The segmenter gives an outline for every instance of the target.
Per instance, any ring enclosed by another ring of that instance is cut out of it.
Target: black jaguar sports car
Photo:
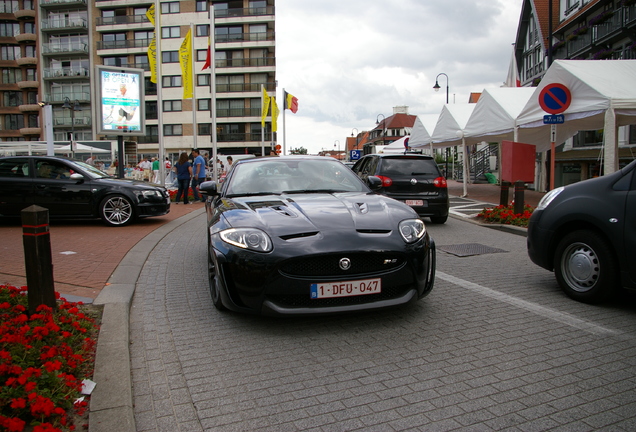
[[[206,196],[209,280],[212,300],[217,309],[272,315],[299,315],[337,313],[397,306],[422,298],[432,290],[435,276],[435,245],[423,222],[411,207],[394,199],[373,193],[372,188],[381,188],[381,179],[371,177],[367,186],[350,170],[333,158],[313,156],[285,156],[241,160],[234,165],[221,186],[211,180],[200,185],[200,189]]]

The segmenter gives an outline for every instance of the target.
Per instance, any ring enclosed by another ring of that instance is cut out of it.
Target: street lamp
[[[74,125],[75,111],[82,111],[79,101],[76,99],[73,106],[71,106],[71,102],[69,98],[65,96],[64,103],[62,108],[70,110],[71,118],[71,130],[70,145],[72,158],[74,159],[74,152],[75,148],[74,143]]]
[[[435,84],[433,88],[436,92],[439,91],[440,87],[438,83],[438,77],[442,75],[446,77],[446,104],[450,103],[449,102],[449,82],[448,77],[445,73],[441,73],[437,75]]]
[[[336,150],[336,146],[338,151],[337,155],[338,155],[337,159],[341,159],[340,156],[340,150],[339,148],[340,144],[339,140],[335,140],[334,143],[334,153]]]

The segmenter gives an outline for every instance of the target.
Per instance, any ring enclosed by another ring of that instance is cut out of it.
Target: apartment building
[[[139,68],[145,71],[146,136],[125,138],[135,143],[139,154],[157,153],[159,146],[159,125],[162,125],[163,147],[168,154],[195,147],[211,149],[211,71],[215,72],[217,142],[219,153],[261,153],[261,84],[274,95],[276,88],[274,0],[207,1],[203,0],[160,1],[156,14],[160,51],[157,55],[161,101],[157,100],[158,85],[151,82],[148,48],[155,34],[155,27],[145,14],[155,1],[132,0],[0,0],[0,68],[2,72],[0,117],[0,141],[45,140],[39,102],[52,104],[54,141],[68,141],[73,134],[75,141],[117,140],[115,136],[97,136],[95,69],[97,65]],[[184,99],[179,50],[186,35],[192,28],[194,53],[194,98]],[[214,67],[203,69],[208,57],[211,22],[209,12],[211,5],[214,11]],[[265,138],[269,146],[273,137],[268,129]]]
[[[602,60],[619,60],[636,59],[636,0],[524,0],[516,38],[515,50],[519,74],[523,86],[537,86],[549,66],[549,59]],[[591,130],[581,132],[557,147],[555,159],[556,163],[555,184],[566,184],[602,174],[603,130]],[[620,127],[619,134],[619,163],[623,165],[633,160],[633,147],[636,143],[636,126]],[[549,6],[552,5],[552,37],[550,38]]]

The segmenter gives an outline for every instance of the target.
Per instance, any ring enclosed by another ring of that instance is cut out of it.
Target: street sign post
[[[555,152],[556,130],[556,125],[564,123],[566,117],[561,114],[570,106],[572,99],[571,92],[565,85],[558,83],[552,83],[543,88],[540,93],[538,100],[539,104],[543,110],[551,115],[544,116],[543,123],[551,125],[551,146],[550,169],[550,189],[554,190],[555,164]]]

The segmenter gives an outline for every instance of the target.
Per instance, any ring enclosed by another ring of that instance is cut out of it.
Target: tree
[[[299,147],[299,148],[290,149],[290,154],[295,155],[306,155],[308,150],[303,147]]]

